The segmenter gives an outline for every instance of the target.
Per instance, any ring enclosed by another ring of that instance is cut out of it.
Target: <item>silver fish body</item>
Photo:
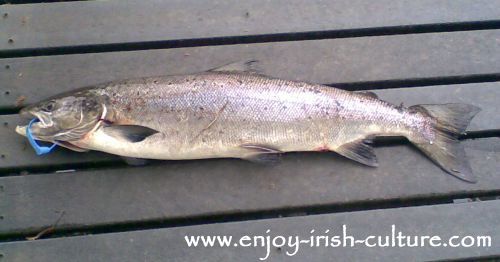
[[[76,145],[86,148],[133,157],[160,159],[187,159],[225,157],[247,158],[260,151],[251,149],[251,145],[274,149],[281,152],[330,150],[335,151],[342,145],[376,135],[387,135],[408,136],[421,133],[428,136],[429,141],[433,139],[429,128],[431,119],[418,112],[411,113],[380,100],[364,95],[324,86],[269,78],[251,74],[245,75],[217,73],[203,73],[205,74],[141,79],[112,84],[104,88],[95,90],[100,95],[107,98],[107,113],[104,119],[115,124],[144,126],[159,131],[140,142],[134,143],[126,143],[115,140],[98,131]]]
[[[128,157],[155,159],[237,158],[254,159],[267,154],[296,151],[333,151],[370,166],[377,166],[377,161],[369,140],[376,136],[405,136],[448,172],[464,180],[473,181],[472,172],[462,154],[463,150],[454,136],[462,132],[478,109],[470,105],[455,104],[440,106],[431,105],[406,108],[388,103],[366,93],[351,92],[326,86],[272,78],[252,73],[217,72],[213,71],[190,75],[153,77],[109,83],[85,90],[80,96],[93,96],[102,106],[92,119],[96,124],[84,134],[63,142],[76,148],[101,151]],[[139,140],[126,139],[122,134],[128,130],[112,130],[114,126],[137,126],[156,131]],[[25,110],[35,115],[33,107]]]

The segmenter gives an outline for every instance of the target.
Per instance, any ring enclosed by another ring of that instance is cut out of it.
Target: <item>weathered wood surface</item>
[[[274,237],[279,236],[297,236],[304,240],[310,239],[312,229],[316,230],[316,235],[326,235],[330,237],[337,235],[342,239],[342,226],[346,225],[346,234],[360,240],[372,235],[391,236],[391,226],[395,225],[395,233],[400,232],[405,236],[439,236],[447,244],[451,236],[490,236],[492,240],[490,247],[431,247],[428,242],[424,247],[365,247],[359,244],[354,247],[310,247],[306,244],[301,245],[295,256],[287,256],[286,252],[293,253],[295,248],[286,246],[279,250],[272,246],[268,261],[420,261],[465,258],[477,258],[498,255],[500,234],[500,199],[492,201],[376,210],[287,218],[273,219],[150,230],[74,237],[22,242],[0,243],[0,251],[7,261],[29,261],[35,258],[38,261],[164,261],[197,261],[201,260],[206,261],[258,261],[266,256],[266,247],[242,247],[188,248],[184,239],[186,235],[203,236],[224,235],[233,236],[235,243],[241,237],[247,235],[252,237],[257,235]],[[323,234],[328,229],[331,233]]]
[[[500,138],[489,138],[464,141],[469,160],[479,182],[475,184],[465,183],[447,174],[416,150],[408,146],[381,147],[375,150],[381,165],[377,168],[369,168],[332,153],[289,154],[283,157],[283,162],[275,166],[261,166],[241,160],[170,161],[161,165],[121,169],[105,169],[72,173],[1,177],[0,184],[3,188],[0,199],[0,209],[4,218],[0,224],[0,234],[13,233],[34,233],[53,224],[64,210],[65,214],[58,224],[59,228],[83,228],[91,226],[142,221],[206,216],[303,207],[344,204],[360,202],[429,197],[451,194],[476,193],[500,190],[498,163],[500,159]]]
[[[113,80],[147,76],[199,72],[235,61],[258,59],[263,72],[269,75],[292,80],[301,80],[325,84],[338,83],[457,76],[500,73],[500,30],[477,31],[386,36],[306,41],[252,44],[244,45],[220,46],[156,50],[69,55],[44,57],[4,59],[0,60],[0,78],[3,82],[0,86],[0,108],[16,107],[16,100],[22,97],[25,103],[32,103],[42,98],[65,91],[85,86]]]
[[[494,0],[422,0],[418,1],[406,0],[381,0],[377,1],[361,0],[313,1],[289,0],[267,1],[263,0],[245,1],[174,0],[166,1],[127,1],[127,5],[119,1],[93,1],[24,5],[8,5],[0,7],[1,14],[7,13],[0,22],[0,50],[4,50],[116,43],[127,43],[141,41],[179,40],[235,36],[262,35],[316,31],[346,30],[428,24],[442,24],[498,20],[500,16],[500,1]]]
[[[466,103],[479,106],[483,109],[473,120],[467,130],[476,131],[495,129],[499,129],[500,117],[498,113],[500,109],[497,99],[500,95],[500,82],[492,82],[486,83],[440,86],[434,86],[394,89],[374,90],[382,99],[397,104],[403,103],[407,106],[417,104],[442,103]],[[84,163],[105,163],[121,161],[116,157],[101,153],[78,153],[60,148],[56,150],[52,154],[43,156],[37,156],[32,149],[25,138],[17,134],[14,130],[16,125],[26,124],[27,120],[21,119],[16,115],[0,115],[0,143],[2,146],[0,152],[3,156],[0,160],[0,170],[4,169],[25,169],[42,168],[57,165],[62,169],[71,168],[71,165],[80,165]]]
[[[468,25],[459,30],[494,28],[500,21],[500,1],[476,0],[408,0],[264,1],[153,0],[120,2],[98,1],[0,6],[0,56],[30,55],[33,50],[85,52],[106,46],[126,50],[134,43],[157,43],[156,50],[10,58],[0,60],[0,112],[13,112],[16,108],[64,91],[108,81],[137,77],[198,72],[234,61],[258,59],[263,73],[276,77],[327,84],[423,80],[480,76],[500,77],[500,30],[487,30],[429,33],[444,30],[458,30],[457,24]],[[500,137],[463,141],[478,183],[468,184],[448,175],[410,145],[377,147],[380,168],[367,168],[333,153],[293,153],[284,155],[282,163],[275,166],[261,166],[240,160],[221,159],[190,161],[168,161],[145,167],[119,167],[117,157],[97,152],[81,154],[62,149],[43,157],[36,156],[24,138],[14,133],[15,124],[27,122],[14,115],[0,115],[0,239],[33,235],[51,226],[61,218],[57,225],[58,232],[95,232],[110,226],[127,225],[128,229],[154,225],[162,227],[190,221],[240,219],[306,212],[381,206],[402,203],[441,202],[481,195],[494,195],[500,193]],[[0,261],[89,261],[196,260],[256,261],[263,251],[254,249],[186,249],[182,234],[253,234],[267,230],[309,236],[310,229],[337,228],[346,223],[357,235],[388,233],[392,223],[408,233],[447,236],[457,233],[467,235],[492,235],[494,247],[488,248],[429,248],[383,249],[371,248],[303,249],[293,259],[298,261],[351,260],[415,260],[473,258],[499,255],[500,219],[500,200],[482,202],[377,210],[138,231],[43,240],[0,243]],[[484,108],[468,128],[474,131],[500,129],[499,82],[376,90],[382,99],[395,103],[413,104],[458,102],[474,104]],[[240,43],[246,39],[261,41],[292,40],[302,32],[314,38],[331,37],[336,39],[212,46],[202,45],[227,43],[221,37]],[[62,169],[78,169],[83,166],[99,168],[66,173],[18,174],[23,169],[46,172]],[[283,251],[273,250],[272,260],[289,260]],[[374,33],[381,36],[349,38],[337,37],[370,35]],[[420,32],[406,35],[383,35],[403,32]],[[170,48],[190,45],[201,45],[189,48]]]

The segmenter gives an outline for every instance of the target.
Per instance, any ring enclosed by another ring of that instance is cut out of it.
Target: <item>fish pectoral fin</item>
[[[248,60],[244,61],[239,61],[226,64],[225,65],[213,68],[206,71],[215,72],[236,72],[245,73],[262,74],[262,70],[260,69],[259,62],[258,60]]]
[[[268,146],[255,144],[244,144],[240,147],[253,151],[251,152],[254,152],[247,157],[243,158],[254,163],[265,164],[267,165],[279,163],[281,158],[280,158],[282,151],[279,150]]]
[[[143,140],[152,135],[158,133],[158,131],[147,127],[135,125],[112,125],[103,127],[103,132],[109,136],[113,137],[117,139],[123,140],[134,143],[143,141]]]
[[[374,98],[378,99],[379,98],[378,95],[373,92],[369,91],[355,91],[354,93],[362,95],[367,97]]]
[[[367,139],[362,139],[353,141],[343,145],[334,151],[348,158],[356,161],[365,165],[373,167],[378,167],[378,162],[374,150],[371,144],[373,140],[369,138]]]
[[[80,152],[87,152],[90,150],[82,148],[75,145],[69,142],[65,141],[54,141],[54,143],[62,147],[64,147],[73,151]]]
[[[122,156],[122,158],[128,165],[133,166],[144,166],[148,164],[149,160],[147,159],[138,158],[130,157],[126,157]]]

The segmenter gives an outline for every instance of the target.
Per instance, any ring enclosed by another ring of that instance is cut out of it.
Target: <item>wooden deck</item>
[[[285,255],[289,248],[273,249],[268,261],[424,260],[487,259],[500,258],[500,25],[500,0],[381,0],[377,1],[357,0],[312,1],[296,0],[211,1],[199,0],[155,0],[149,1],[84,1],[0,5],[0,261],[256,261],[265,254],[263,248],[188,248],[184,240],[184,235],[264,235],[268,228],[275,234],[310,237],[312,228],[321,231],[348,226],[352,235],[364,236],[390,233],[391,224],[406,233],[415,235],[464,236],[489,235],[493,239],[491,247],[403,247],[372,248],[360,246],[341,248],[302,247],[296,256]],[[276,166],[260,166],[241,160],[223,159],[157,162],[145,167],[128,167],[117,157],[98,152],[78,153],[59,148],[50,155],[36,156],[25,139],[14,132],[15,125],[26,122],[16,115],[21,106],[64,91],[108,81],[135,77],[198,72],[231,62],[258,59],[265,74],[282,78],[320,83],[352,90],[372,90],[385,100],[404,105],[459,102],[478,105],[482,110],[472,122],[463,142],[473,170],[480,182],[473,184],[465,183],[447,174],[402,139],[377,141],[378,168],[367,168],[333,153],[290,153]],[[44,231],[39,240],[26,240]]]

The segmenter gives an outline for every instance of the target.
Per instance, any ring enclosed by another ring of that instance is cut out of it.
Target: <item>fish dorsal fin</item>
[[[229,63],[222,66],[221,66],[207,70],[210,72],[225,72],[242,73],[261,74],[261,71],[259,65],[259,61],[257,60],[249,60],[245,61],[241,61]]]
[[[368,138],[364,139],[361,139],[350,142],[341,146],[334,151],[348,158],[356,161],[365,165],[374,167],[378,166],[378,162],[373,148],[371,144],[372,144],[372,138]]]
[[[140,142],[152,135],[158,133],[158,131],[147,127],[136,125],[110,125],[108,126],[104,126],[102,130],[106,134],[117,139],[122,140],[133,143]]]
[[[355,91],[354,93],[365,96],[366,97],[374,98],[377,99],[379,98],[378,95],[373,92],[369,91]]]
[[[282,153],[283,152],[279,150],[268,146],[255,144],[242,144],[241,147],[249,150],[254,152],[254,153],[247,157],[245,159],[255,163],[264,164],[275,164],[279,162],[280,158],[280,153]]]

